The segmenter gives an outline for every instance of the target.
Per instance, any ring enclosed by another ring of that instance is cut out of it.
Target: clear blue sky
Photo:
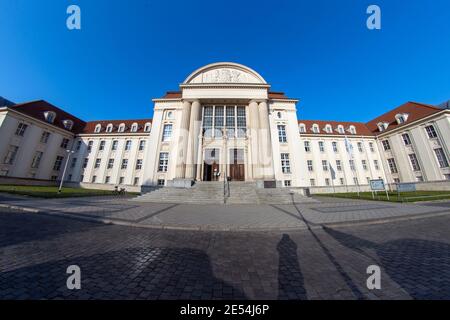
[[[272,86],[272,91],[285,91],[288,96],[301,99],[298,108],[299,118],[311,119],[367,121],[385,111],[410,100],[434,104],[450,99],[450,0],[380,0],[368,1],[358,0],[262,1],[230,0],[222,1],[78,0],[0,0],[0,95],[16,102],[43,99],[63,108],[85,120],[143,118],[152,116],[152,98],[161,97],[167,90],[176,90],[186,76],[199,67],[212,62],[229,61],[245,64],[259,72]],[[378,4],[382,10],[382,31],[369,31],[366,27],[366,8],[371,4]],[[82,12],[82,31],[69,31],[66,27],[66,8],[71,4],[80,5]]]

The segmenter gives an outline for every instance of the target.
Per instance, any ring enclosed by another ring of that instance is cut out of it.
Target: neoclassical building
[[[154,100],[153,119],[84,121],[44,101],[36,101],[20,104],[9,104],[0,108],[0,176],[29,179],[60,180],[66,167],[65,180],[88,187],[107,188],[122,186],[132,189],[160,186],[190,188],[200,181],[242,181],[254,183],[255,188],[307,187],[316,192],[349,191],[366,187],[371,179],[384,179],[387,183],[406,182],[442,182],[450,180],[449,156],[450,144],[450,110],[444,105],[440,107],[420,103],[408,102],[366,123],[340,121],[298,120],[298,100],[287,97],[284,93],[271,91],[269,83],[256,71],[237,63],[216,63],[199,68],[187,77],[177,91],[168,92],[165,96]]]

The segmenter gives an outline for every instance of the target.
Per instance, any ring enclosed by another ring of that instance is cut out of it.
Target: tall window
[[[313,161],[311,160],[307,160],[307,163],[308,171],[311,172],[314,170],[313,167]]]
[[[285,125],[279,125],[277,126],[278,130],[279,142],[282,143],[287,143],[287,140],[286,129]]]
[[[142,168],[143,161],[142,159],[138,159],[136,162],[136,170],[141,170]]]
[[[163,153],[160,153],[159,162],[159,166],[158,171],[161,172],[166,172],[168,171],[168,167],[169,153],[165,152],[161,152]]]
[[[304,141],[304,147],[306,152],[310,152],[311,150],[310,146],[310,142],[308,141]]]
[[[437,136],[437,134],[433,125],[430,125],[425,127],[427,134],[430,139],[436,138]]]
[[[363,146],[362,142],[357,142],[358,151],[361,153],[363,153]]]
[[[387,151],[391,149],[390,145],[388,140],[383,140],[382,143],[384,150]]]
[[[353,171],[356,171],[356,169],[355,165],[354,160],[349,160],[350,169]]]
[[[116,151],[118,146],[118,141],[116,140],[115,139],[112,143],[112,151]]]
[[[17,146],[10,145],[8,149],[8,151],[4,159],[4,163],[12,165],[13,164],[17,154],[19,147]]]
[[[408,157],[409,155],[410,162],[412,167],[414,171],[420,171],[420,167],[416,154],[409,154]]]
[[[212,106],[206,106],[208,107],[204,107],[203,122],[203,128],[204,136],[207,137],[212,137],[213,133],[213,120],[214,110]]]
[[[47,143],[49,139],[50,135],[50,133],[46,131],[44,131],[41,136],[40,142],[43,143]]]
[[[378,160],[374,160],[374,166],[376,170],[380,170],[379,164]]]
[[[31,168],[37,169],[37,167],[38,169],[43,155],[43,152],[36,151],[35,155],[32,162]]]
[[[368,170],[367,161],[366,160],[362,160],[362,166],[364,170]]]
[[[235,131],[236,127],[235,122],[235,108],[233,107],[228,107],[227,105],[226,110],[226,127],[227,137],[231,138],[235,136]]]
[[[53,169],[55,171],[60,171],[61,167],[64,157],[60,156],[57,156]]]
[[[396,159],[390,158],[388,160],[387,158],[389,168],[390,168],[391,173],[398,173],[398,171],[395,160]]]
[[[24,136],[25,132],[28,127],[29,126],[23,123],[19,123],[19,124],[16,130],[15,134],[19,136]]]
[[[310,186],[314,187],[316,185],[315,180],[316,179],[310,179]]]
[[[96,169],[100,168],[101,163],[101,159],[97,158],[99,159],[96,159],[94,167]]]
[[[80,139],[78,142],[77,140],[76,151],[79,151],[81,148],[82,142]]]
[[[172,134],[172,124],[165,124],[163,130],[162,142],[163,141],[170,141]]]
[[[74,157],[73,159],[72,157],[71,168],[75,168],[77,162],[77,158]]]
[[[111,169],[113,168],[115,159],[112,158],[108,160],[108,162],[107,169]]]
[[[337,153],[338,153],[338,149],[337,142],[332,142],[332,147],[334,152]]]
[[[449,164],[446,156],[442,148],[438,148],[434,150],[435,153],[440,167],[442,168],[446,168],[449,167]]]
[[[146,141],[145,140],[141,140],[139,143],[139,151],[143,151],[145,149],[145,145]]]
[[[125,147],[125,151],[129,151],[131,150],[132,142],[131,140],[127,140],[126,143]]]
[[[329,169],[328,165],[328,161],[326,160],[322,160],[322,163],[323,171],[328,171]]]
[[[323,141],[319,141],[318,144],[319,144],[319,148],[320,152],[324,152],[325,150],[324,146],[324,142]]]
[[[247,124],[246,115],[246,111],[245,107],[240,106],[238,107],[237,108],[237,137],[240,138],[245,138],[246,136]]]
[[[93,141],[89,141],[88,144],[87,151],[90,152],[92,151],[93,143]]]
[[[63,138],[61,143],[60,147],[64,149],[67,149],[69,143],[69,139]]]
[[[336,167],[338,171],[342,171],[342,165],[341,160],[336,160]]]
[[[282,171],[284,174],[288,174],[291,173],[290,162],[289,158],[289,154],[287,153],[282,153],[281,156],[281,161]]]
[[[369,146],[371,152],[375,152],[374,145],[372,141],[371,143],[370,141]]]
[[[402,138],[405,146],[411,145],[411,142],[409,134],[405,133],[406,134],[402,134]]]
[[[124,159],[122,160],[121,169],[123,170],[127,169],[128,165],[128,159]]]
[[[85,158],[83,164],[83,169],[86,169],[89,161],[89,158]]]
[[[99,151],[103,151],[105,148],[105,143],[107,142],[104,141],[102,141],[100,142]]]
[[[216,107],[215,106],[214,121],[214,126],[215,130],[214,132],[214,136],[218,138],[222,137],[223,133],[224,125],[224,107],[220,106]],[[211,108],[213,107],[209,107],[207,108]]]

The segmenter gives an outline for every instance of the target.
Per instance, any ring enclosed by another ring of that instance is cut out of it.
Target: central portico
[[[270,123],[273,112],[270,107],[276,107],[277,101],[284,101],[283,112],[290,108],[295,113],[296,100],[288,99],[281,94],[269,93],[270,85],[255,71],[245,66],[234,63],[215,63],[203,67],[193,72],[180,86],[180,91],[167,93],[162,99],[154,99],[153,133],[159,133],[158,139],[153,139],[149,151],[149,159],[153,160],[146,164],[147,185],[162,185],[178,187],[190,187],[197,181],[223,181],[228,177],[233,181],[256,181],[259,186],[279,185],[276,175],[276,167],[273,144],[278,141],[277,126]],[[289,118],[284,116],[285,122]]]

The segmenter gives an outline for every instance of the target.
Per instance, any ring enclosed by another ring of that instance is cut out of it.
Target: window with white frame
[[[445,154],[443,149],[441,148],[436,148],[438,149],[434,149],[435,154],[438,161],[439,165],[441,168],[445,168],[449,167],[448,159],[447,158]]]
[[[337,142],[332,142],[332,144],[333,152],[338,153],[338,147]]]
[[[306,133],[306,128],[305,124],[301,123],[299,126],[299,132],[302,133]]]
[[[291,180],[285,180],[284,182],[284,186],[287,187],[291,187]]]
[[[324,152],[325,150],[324,146],[324,142],[323,141],[319,141],[318,143],[320,152]]]
[[[357,177],[354,177],[353,180],[355,185],[359,185],[359,182]]]
[[[374,143],[372,142],[369,143],[369,148],[372,153],[375,152],[374,145]]]
[[[290,162],[289,158],[289,154],[287,153],[281,153],[281,163],[282,171],[284,174],[288,174],[291,173]]]
[[[92,183],[96,183],[97,179],[97,176],[93,175],[95,176],[92,176],[92,180],[91,181]]]
[[[144,127],[144,132],[148,133],[149,132],[151,131],[151,123],[146,123]]]
[[[158,183],[157,181],[158,186],[165,186],[165,180],[163,179],[158,179]]]
[[[107,129],[106,127],[106,131],[107,133],[111,133],[113,130],[113,125],[112,124],[108,124]]]
[[[437,138],[437,133],[433,125],[428,125],[430,126],[426,126],[425,129],[427,133],[427,134],[430,139]]]
[[[106,176],[105,180],[105,184],[109,184],[110,182],[110,176]]]
[[[118,142],[117,140],[113,140],[111,149],[112,151],[116,151],[118,147]]]
[[[340,178],[339,181],[340,179],[340,184],[343,185],[345,184],[344,178]]]
[[[409,134],[405,133],[403,134],[402,135],[402,139],[405,146],[411,145],[411,140]]]
[[[133,123],[131,127],[131,132],[135,133],[136,132],[138,131],[138,125],[137,123]]]
[[[316,185],[315,180],[316,179],[310,179],[310,186],[314,187]]]
[[[378,160],[374,160],[374,164],[375,170],[380,170],[379,163],[379,161]]]
[[[355,134],[357,133],[356,130],[355,126],[351,125],[349,128],[349,132],[354,135]]]
[[[135,186],[139,185],[139,177],[135,177],[134,180],[133,185]]]
[[[355,163],[354,160],[349,160],[350,169],[353,171],[356,171]]]
[[[139,145],[139,151],[143,151],[145,148],[146,141],[144,140],[140,140]]]
[[[123,170],[127,169],[128,165],[128,159],[124,159],[122,160],[121,169]]]
[[[313,161],[311,160],[307,160],[307,167],[309,172],[313,172],[314,170],[313,165]]]
[[[103,139],[101,142],[100,140],[99,151],[103,151],[105,149],[105,145],[106,143]]]
[[[108,160],[107,169],[113,169],[114,165],[115,159],[111,158]]]
[[[65,138],[63,138],[61,143],[60,146],[61,148],[66,149],[67,149],[69,142],[70,142],[69,139]]]
[[[73,159],[72,157],[71,167],[72,169],[75,168],[75,167],[77,163],[77,159],[75,156]]]
[[[48,141],[51,134],[49,133],[51,132],[44,131],[41,136],[40,141],[42,143],[46,144]]]
[[[394,174],[398,173],[398,171],[395,160],[394,158],[389,158],[388,160],[387,158],[389,169],[390,167],[390,172]]]
[[[83,164],[83,169],[86,169],[89,161],[89,158],[85,158]]]
[[[330,186],[330,179],[329,178],[325,178],[325,182],[326,186]]]
[[[64,120],[63,123],[63,125],[65,129],[70,131],[71,130],[72,130],[74,123],[72,120]]]
[[[313,133],[320,133],[320,129],[318,125],[317,124],[313,124],[312,129]]]
[[[286,126],[284,125],[277,125],[278,130],[279,142],[282,143],[287,143]]]
[[[337,130],[339,134],[345,134],[345,129],[343,125],[338,125],[338,126]]]
[[[162,139],[163,142],[170,141],[172,136],[172,124],[165,124],[163,128],[163,132]]]
[[[362,160],[361,162],[362,164],[363,170],[367,170],[366,171],[368,170],[367,161],[366,160]]]
[[[336,167],[337,171],[342,171],[342,164],[341,160],[336,160]]]
[[[19,147],[18,146],[10,145],[7,152],[5,157],[4,160],[4,164],[8,164],[11,165],[14,163],[16,156],[18,152]]]
[[[142,168],[143,160],[141,159],[137,159],[136,164],[136,170],[141,170]]]
[[[56,117],[56,113],[52,111],[48,111],[44,113],[45,120],[49,123],[54,123]]]
[[[363,151],[363,143],[361,142],[357,142],[357,147],[359,152],[362,153],[363,153],[364,149]]]
[[[129,151],[131,150],[132,142],[131,140],[127,140],[125,146],[125,151]]]
[[[119,179],[119,184],[122,185],[123,185],[125,181],[125,177],[121,176]]]
[[[412,169],[415,171],[420,171],[420,167],[416,154],[413,153],[408,155],[411,165]]]
[[[326,160],[322,160],[322,165],[323,171],[328,171],[329,169],[328,165],[328,161]]]
[[[99,158],[97,158],[95,162],[94,169],[96,169],[100,168],[101,163],[101,159]]]
[[[304,141],[304,147],[306,152],[310,152],[311,150],[310,146],[310,142],[308,141]]]
[[[92,151],[93,143],[93,141],[89,141],[88,144],[87,151],[90,152]]]
[[[39,168],[40,164],[43,154],[43,152],[37,151],[34,156],[32,161],[31,168],[35,169]]]
[[[95,128],[94,133],[100,133],[101,132],[101,128],[102,128],[101,124],[97,124]]]
[[[125,132],[125,129],[126,127],[124,123],[123,123],[121,124],[120,124],[118,128],[118,132],[121,133]]]
[[[161,172],[167,172],[168,170],[169,153],[165,152],[161,152],[159,158],[159,164],[158,171]]]
[[[53,170],[56,171],[60,171],[63,161],[64,157],[60,156],[57,156],[54,164]]]
[[[391,149],[390,144],[388,140],[383,140],[382,143],[384,150],[387,151]]]
[[[18,137],[19,136],[23,137],[27,128],[28,128],[28,125],[27,125],[23,123],[19,123],[15,133]]]
[[[332,126],[329,124],[328,123],[325,127],[325,132],[331,134],[333,131]]]

